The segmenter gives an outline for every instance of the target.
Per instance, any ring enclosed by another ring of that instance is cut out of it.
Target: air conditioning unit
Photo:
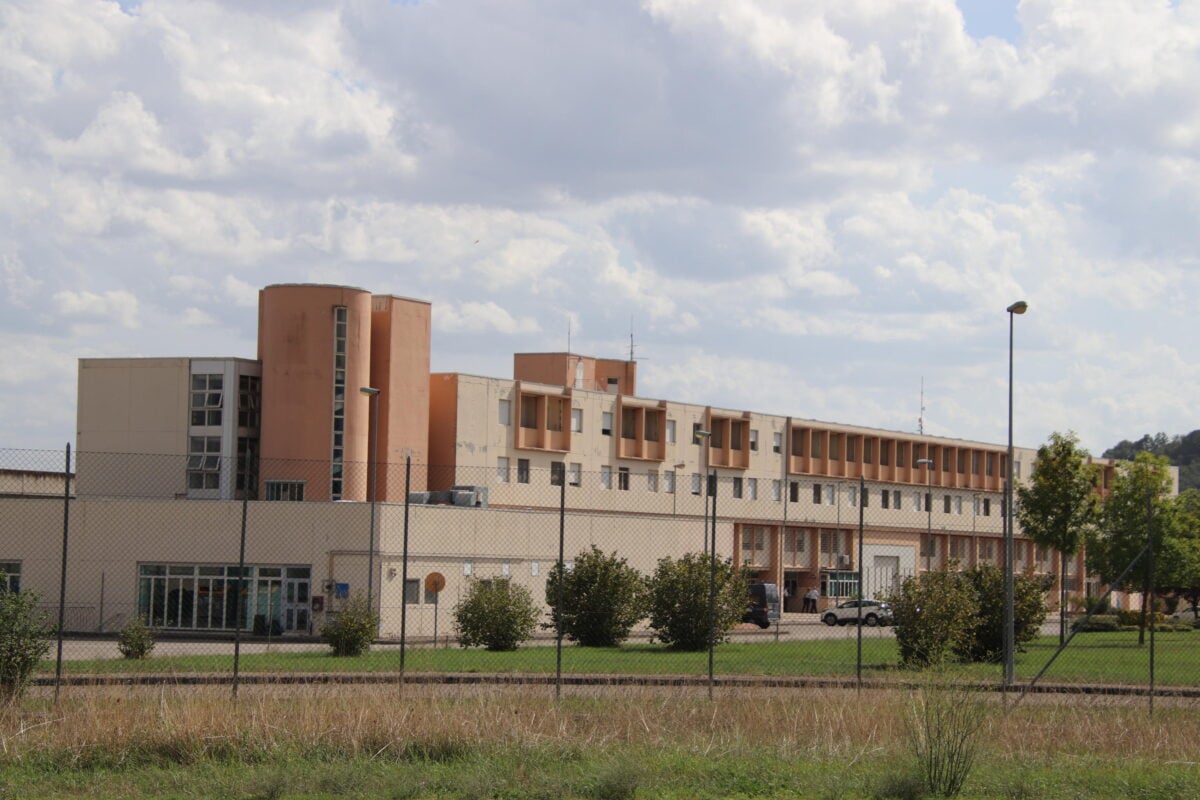
[[[839,568],[848,568],[850,565],[850,556],[846,554],[839,554],[837,560]]]

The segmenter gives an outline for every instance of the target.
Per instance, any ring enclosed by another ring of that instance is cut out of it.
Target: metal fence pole
[[[403,685],[405,670],[407,618],[407,591],[409,556],[409,518],[410,504],[409,499],[411,484],[411,453],[405,458],[405,488],[402,549],[402,590],[399,677],[400,684]]]
[[[560,486],[559,519],[559,545],[555,619],[556,637],[556,664],[555,697],[556,701],[561,699],[562,679],[563,608],[563,585],[565,578],[565,508],[566,478],[565,469]]]
[[[60,587],[58,611],[56,666],[54,688],[54,702],[58,702],[61,683],[63,656],[63,633],[65,622],[65,599],[68,561],[68,553],[71,469],[71,446],[69,442],[65,447],[64,478],[63,528],[61,555]]]
[[[244,620],[243,598],[245,591],[245,554],[247,534],[248,502],[250,493],[251,463],[251,448],[247,442],[245,458],[245,480],[243,484],[243,499],[241,513],[238,578],[238,588],[235,600],[235,628],[232,697],[236,701],[238,697],[239,686],[241,638]]]
[[[1155,681],[1155,618],[1156,608],[1155,585],[1155,554],[1153,524],[1153,494],[1148,492],[1147,497],[1147,530],[1148,538],[1147,585],[1148,593],[1150,642],[1149,657],[1149,694],[1148,699],[1149,707],[1148,714],[1153,717],[1154,707]]]
[[[714,695],[714,674],[716,627],[716,564],[717,560],[716,543],[716,508],[717,492],[716,469],[711,472],[711,523],[709,527],[711,531],[710,571],[709,580],[709,619],[710,623],[709,636],[708,671],[708,696],[711,701]],[[708,510],[706,506],[706,516]]]
[[[862,609],[861,601],[865,598],[864,575],[863,561],[864,557],[864,511],[861,499],[865,488],[865,479],[860,475],[859,501],[858,550],[858,560],[859,596],[857,643],[856,668],[856,680],[857,690],[861,693],[862,683]]]

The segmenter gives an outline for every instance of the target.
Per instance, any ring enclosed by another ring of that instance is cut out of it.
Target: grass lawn
[[[722,644],[716,650],[715,671],[720,676],[851,677],[855,674],[856,642],[852,637],[836,639]],[[1093,683],[1143,685],[1148,683],[1149,646],[1137,646],[1136,632],[1080,633],[1044,676],[1043,682]],[[685,653],[643,643],[597,650],[568,646],[563,649],[563,674],[705,675],[708,667],[707,653]],[[554,674],[556,665],[554,647],[532,646],[504,654],[476,649],[408,648],[405,667],[409,672]],[[321,651],[286,651],[242,655],[242,673],[392,672],[398,670],[398,649],[387,645],[359,658],[334,658]],[[67,673],[220,673],[232,671],[232,658],[226,654],[151,658],[140,662],[115,659],[64,662]],[[1156,644],[1156,683],[1161,686],[1200,686],[1200,633],[1159,633]],[[895,641],[890,638],[863,638],[863,677],[874,678],[914,674],[899,668]],[[1018,679],[1029,679],[1051,658],[1057,647],[1057,637],[1042,637],[1017,656]],[[999,680],[999,665],[978,664],[960,667],[964,674],[982,681]],[[54,669],[52,663],[42,664],[43,671]]]

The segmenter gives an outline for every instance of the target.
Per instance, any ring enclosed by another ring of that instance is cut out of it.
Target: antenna
[[[921,379],[920,402],[920,415],[918,421],[918,433],[924,435],[924,414],[926,409],[924,395],[924,379],[922,375]]]
[[[635,349],[633,327],[633,316],[631,313],[630,322],[630,332],[629,359],[630,363],[635,360]]]
[[[571,352],[571,346],[572,320],[570,315],[568,312],[567,316],[568,320],[567,337],[567,346],[566,351],[569,355]]]

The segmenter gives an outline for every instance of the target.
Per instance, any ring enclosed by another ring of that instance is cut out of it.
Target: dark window
[[[618,471],[618,490],[628,491],[630,487],[630,470],[626,467],[620,467]]]
[[[528,459],[518,459],[517,481],[520,483],[526,484],[530,483],[530,463]]]
[[[790,482],[789,491],[789,496],[790,502],[798,502],[799,492],[799,483],[794,481]]]
[[[952,499],[950,495],[944,495],[943,511],[947,514],[951,513]]]
[[[551,485],[560,486],[563,484],[565,472],[565,466],[563,462],[553,462],[551,465],[550,479]]]
[[[817,483],[813,485],[813,504],[821,504],[822,498],[822,488],[821,484]]]

